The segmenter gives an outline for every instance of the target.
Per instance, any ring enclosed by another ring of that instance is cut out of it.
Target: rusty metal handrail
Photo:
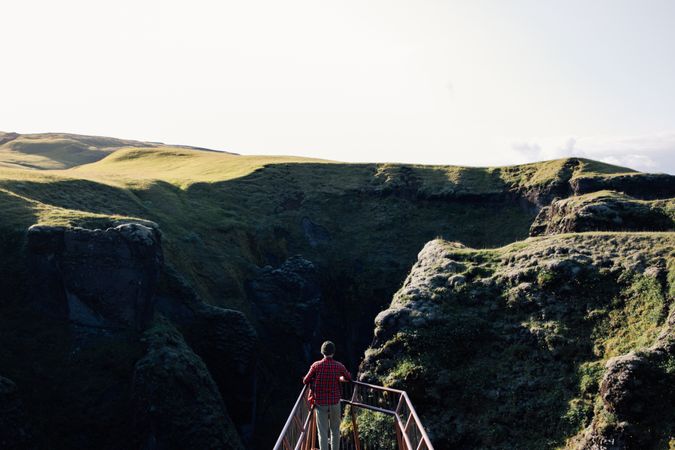
[[[421,423],[421,421],[418,416],[414,407],[406,391],[402,391],[402,395],[407,404],[407,406],[417,425],[421,435],[422,435],[422,441],[424,441],[428,449],[429,450],[433,450],[433,447],[429,438],[424,428]]]
[[[273,450],[299,450],[304,442],[310,425],[314,406],[309,404],[307,400],[307,394],[309,386],[305,385],[302,389],[275,445]],[[305,410],[308,415],[303,420]]]
[[[358,381],[352,381],[355,386],[350,400],[343,399],[342,402],[356,408],[361,408],[390,415],[394,417],[397,430],[397,440],[399,435],[403,442],[399,441],[399,448],[407,450],[434,450],[433,446],[406,392],[402,390],[375,385]],[[360,387],[366,388],[376,392],[391,393],[398,397],[395,408],[391,409],[385,408],[380,405],[373,405],[358,401],[357,390]],[[419,433],[419,438],[415,438],[409,434],[409,423],[413,423],[415,428]],[[402,418],[403,413],[402,408],[404,404],[408,412],[407,417]]]

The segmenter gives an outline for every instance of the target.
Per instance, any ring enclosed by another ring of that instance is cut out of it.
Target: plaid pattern
[[[316,404],[321,405],[333,405],[339,403],[341,393],[339,377],[342,376],[347,380],[351,380],[351,376],[343,364],[328,357],[324,357],[324,359],[317,361],[311,365],[309,371],[303,380],[303,384],[311,384]]]

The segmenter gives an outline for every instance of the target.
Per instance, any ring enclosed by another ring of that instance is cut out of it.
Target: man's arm
[[[342,373],[341,380],[344,379],[344,381],[351,381],[352,379],[350,373],[343,364],[342,366]]]
[[[316,366],[312,365],[309,370],[305,377],[303,379],[303,384],[309,384],[313,382],[314,381],[315,373],[315,367]]]

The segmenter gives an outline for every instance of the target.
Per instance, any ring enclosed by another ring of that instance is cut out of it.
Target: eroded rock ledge
[[[40,226],[32,226],[28,231],[28,256],[32,281],[30,285],[30,296],[33,304],[55,316],[65,318],[77,325],[91,328],[110,329],[133,329],[140,330],[146,327],[152,318],[154,295],[163,260],[160,232],[156,228],[130,222],[107,230]]]
[[[177,272],[164,265],[160,230],[151,224],[128,223],[104,230],[60,227],[33,226],[28,230],[27,256],[33,281],[29,294],[31,304],[56,322],[67,321],[76,346],[95,348],[110,339],[116,339],[120,346],[137,347],[139,338],[144,332],[145,354],[135,365],[132,402],[135,406],[135,431],[128,437],[145,450],[196,448],[215,449],[242,448],[239,434],[248,440],[254,428],[255,382],[258,340],[254,329],[242,312],[207,305]]]
[[[566,233],[596,231],[670,231],[675,230],[675,204],[672,200],[656,201],[648,201],[638,200],[623,194],[611,191],[599,191],[591,194],[556,200],[549,205],[541,209],[530,229],[530,236],[548,235]]]

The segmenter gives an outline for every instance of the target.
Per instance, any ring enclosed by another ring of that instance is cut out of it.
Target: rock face
[[[596,416],[580,441],[579,448],[586,450],[620,450],[654,448],[654,429],[659,429],[662,421],[673,423],[675,416],[672,406],[675,402],[675,374],[672,370],[672,366],[675,361],[675,309],[672,309],[664,328],[653,345],[649,348],[612,358],[606,364],[606,370],[601,381],[599,390],[604,412],[614,415],[615,421],[609,424],[602,420],[602,416]]]
[[[317,345],[317,333],[320,327],[320,317],[321,297],[316,268],[313,263],[300,256],[292,256],[276,269],[269,266],[263,268],[254,279],[249,282],[247,288],[249,295],[258,311],[260,320],[265,326],[271,336],[283,336],[286,342],[291,340],[296,342],[292,345],[304,354],[307,362],[311,360],[311,349]],[[284,351],[295,351],[292,347]]]
[[[234,423],[244,437],[250,437],[254,422],[256,354],[257,337],[254,329],[242,313],[205,304],[179,274],[163,266],[161,235],[157,229],[140,224],[131,223],[104,230],[32,226],[28,233],[28,259],[34,280],[30,293],[31,302],[39,309],[58,319],[66,319],[79,331],[95,332],[142,331],[152,325],[155,311],[164,316],[146,335],[147,353],[136,365],[134,376],[134,402],[136,406],[136,425],[140,448],[151,450],[193,448],[242,448]],[[194,353],[171,323],[181,327],[198,355]],[[97,345],[94,339],[86,339],[86,345]],[[234,424],[227,412],[227,406],[233,413]]]
[[[243,449],[232,423],[227,415],[221,396],[203,361],[190,350],[179,333],[168,324],[164,323],[151,328],[144,338],[147,345],[146,355],[136,364],[133,380],[133,392],[134,414],[139,448],[145,450],[176,450],[189,448],[210,449]]]
[[[640,201],[622,194],[608,191],[601,192],[579,197],[572,197],[555,201],[550,205],[541,209],[530,229],[530,235],[534,236],[576,232],[597,231],[669,231],[675,229],[675,222],[668,212],[668,204],[653,202]]]
[[[437,287],[460,285],[464,283],[464,276],[456,274],[466,269],[463,264],[447,259],[447,248],[441,240],[433,240],[426,244],[418,255],[418,260],[411,270],[402,287],[396,294],[389,307],[377,315],[375,319],[375,338],[372,346],[381,346],[399,330],[409,326],[423,326],[439,318],[440,312],[437,303],[422,301],[426,292],[430,292]],[[461,244],[457,244],[456,248],[462,248]]]
[[[217,307],[204,303],[197,293],[181,275],[168,264],[162,273],[155,306],[157,312],[170,320],[180,328],[191,348],[205,363],[221,394],[232,419],[244,441],[248,442],[254,434],[257,370],[259,343],[256,331],[244,314],[239,311]]]
[[[316,247],[326,242],[330,241],[330,232],[324,227],[320,225],[315,223],[310,219],[308,217],[304,217],[301,222],[301,224],[305,237],[307,241],[311,247]]]
[[[196,313],[193,321],[186,329],[188,341],[197,354],[204,360],[223,397],[230,416],[245,442],[252,439],[254,431],[256,397],[256,367],[259,341],[255,330],[242,312],[204,305]]]
[[[24,410],[18,395],[16,386],[11,380],[0,376],[0,447],[4,450],[23,450],[35,448],[31,443],[31,436],[27,426],[26,417]]]
[[[573,192],[573,187],[570,182],[571,179],[577,170],[582,166],[582,162],[576,158],[569,158],[559,169],[557,175],[544,184],[538,184],[530,185],[526,182],[524,186],[514,188],[521,193],[520,194],[530,202],[538,207],[542,207],[548,205],[556,198],[568,197]],[[536,173],[531,173],[526,175],[527,178],[536,177]],[[508,171],[510,168],[502,168],[501,171]]]
[[[413,268],[388,307],[375,318],[375,335],[360,368],[360,379],[407,390],[437,448],[546,448],[559,447],[586,449],[651,449],[668,442],[675,416],[671,406],[675,400],[675,378],[671,372],[675,358],[675,312],[667,316],[673,291],[666,280],[669,267],[671,280],[675,266],[667,262],[675,249],[675,242],[670,234],[636,235],[599,234],[550,236],[495,250],[474,250],[442,240],[431,241],[422,249]]]
[[[34,304],[53,315],[67,319],[77,325],[93,328],[116,329],[143,329],[152,318],[154,294],[163,259],[160,232],[153,228],[133,222],[104,230],[93,230],[56,227],[32,226],[28,232],[28,257],[32,279],[30,297]]]
[[[606,365],[606,371],[600,386],[600,395],[608,411],[624,419],[635,419],[645,415],[655,402],[657,393],[653,388],[658,377],[658,373],[648,359],[632,353],[609,359]]]
[[[633,197],[643,199],[652,199],[671,198],[675,197],[675,176],[664,174],[652,174],[637,173],[602,177],[579,177],[571,180],[570,184],[575,195],[580,195],[603,190],[611,190],[624,193]]]

